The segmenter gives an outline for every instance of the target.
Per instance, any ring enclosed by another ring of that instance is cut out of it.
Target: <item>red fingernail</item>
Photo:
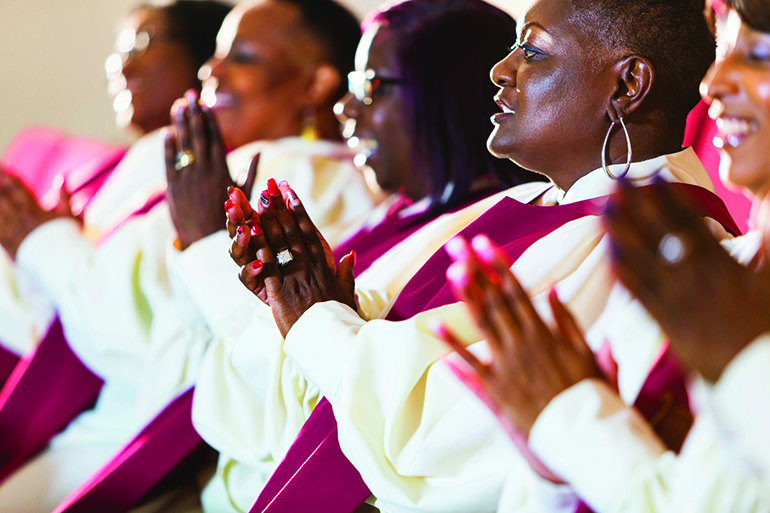
[[[467,274],[463,265],[459,265],[457,263],[450,265],[446,272],[446,276],[448,280],[453,284],[458,287],[463,288],[467,287],[469,282]]]
[[[244,232],[242,224],[241,226],[238,226],[236,232],[237,230],[237,236],[240,237],[242,236]]]
[[[455,261],[465,261],[469,260],[470,254],[467,242],[462,236],[456,236],[446,243],[444,247],[451,259]]]
[[[288,194],[292,202],[299,202],[299,199],[296,193],[293,189],[289,189],[288,192]]]
[[[471,245],[481,259],[486,263],[491,263],[494,258],[494,246],[491,240],[487,236],[482,234],[483,235],[478,235],[472,239]]]
[[[257,272],[261,271],[263,264],[261,260],[257,260],[251,263],[252,270],[253,270]]]
[[[287,181],[285,180],[284,180],[279,183],[280,188],[281,187],[285,187],[284,186],[288,187],[289,185]]]
[[[251,228],[251,234],[254,236],[258,236],[262,234],[262,233],[261,229],[259,225],[253,225]]]
[[[269,178],[267,182],[268,191],[271,196],[279,196],[280,194],[280,190],[278,186],[273,178]]]
[[[354,250],[350,252],[351,260],[351,266],[354,267],[355,267],[356,264],[356,260],[357,256],[355,250]]]
[[[235,187],[231,185],[227,187],[227,194],[228,196],[232,194],[232,193],[235,189]]]
[[[234,203],[231,199],[226,200],[226,201],[224,206],[226,211],[231,209],[235,204]]]
[[[549,291],[549,297],[551,300],[555,300],[560,302],[559,297],[557,291],[555,287],[551,287],[551,288]]]
[[[260,198],[261,203],[262,203],[266,208],[270,206],[269,192],[266,190],[261,193]]]

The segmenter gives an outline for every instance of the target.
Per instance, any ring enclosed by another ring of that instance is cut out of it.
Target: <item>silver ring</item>
[[[671,233],[667,233],[661,240],[658,247],[658,254],[665,263],[672,266],[676,265],[682,262],[686,256],[687,250],[685,243],[680,237]]]
[[[294,258],[292,253],[289,249],[285,249],[277,254],[276,257],[279,267],[284,267],[293,261]]]
[[[195,160],[193,152],[189,151],[181,151],[176,154],[175,161],[175,170],[179,171],[193,164]]]

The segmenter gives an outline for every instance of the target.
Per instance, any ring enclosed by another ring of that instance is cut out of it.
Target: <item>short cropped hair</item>
[[[489,118],[499,110],[494,101],[497,88],[489,79],[490,68],[507,55],[509,46],[516,40],[516,23],[510,15],[481,0],[406,0],[376,14],[363,24],[379,23],[393,33],[404,101],[404,118],[410,127],[418,152],[428,157],[433,189],[430,215],[466,203],[472,197],[472,185],[480,176],[493,175],[505,185],[511,186],[537,179],[534,175],[520,168],[507,159],[497,159],[488,152],[486,142],[492,129]]]
[[[755,30],[766,33],[770,33],[770,3],[766,0],[724,0],[726,5],[736,11],[744,23]]]
[[[135,10],[149,9],[156,10],[163,14],[169,25],[170,30],[186,48],[197,71],[215,52],[217,35],[226,16],[232,8],[231,4],[215,0],[175,0],[169,3],[155,5],[149,3],[140,4]]]
[[[332,101],[336,102],[347,93],[347,75],[354,70],[355,53],[361,37],[361,28],[355,15],[342,5],[333,0],[278,0],[299,8],[302,14],[302,22],[309,31],[311,35],[319,44],[324,56],[328,61],[339,73],[341,78],[339,88]]]
[[[575,16],[597,45],[623,50],[650,59],[656,73],[657,85],[650,98],[666,113],[682,120],[700,100],[699,84],[715,60],[716,46],[715,39],[703,14],[705,4],[704,0],[571,0]]]

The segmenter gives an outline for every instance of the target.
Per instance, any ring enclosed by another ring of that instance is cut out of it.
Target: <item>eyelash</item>
[[[521,47],[524,58],[528,61],[542,54],[540,51],[531,47],[517,43],[509,48],[509,52],[512,52]]]

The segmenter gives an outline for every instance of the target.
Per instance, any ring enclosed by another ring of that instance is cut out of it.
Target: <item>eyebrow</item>
[[[529,22],[524,25],[521,29],[521,33],[523,33],[529,28],[536,27],[549,34],[551,34],[550,33],[544,26],[537,22],[533,21],[534,22]]]

